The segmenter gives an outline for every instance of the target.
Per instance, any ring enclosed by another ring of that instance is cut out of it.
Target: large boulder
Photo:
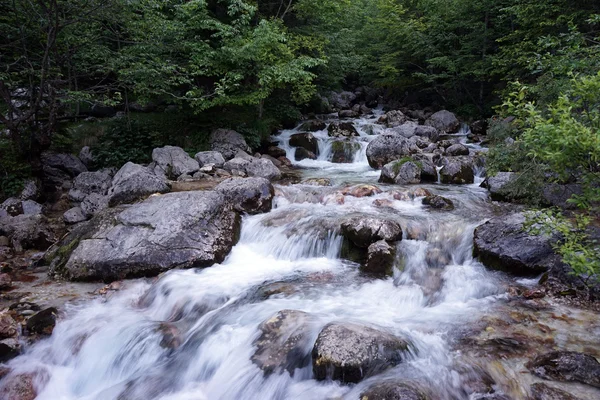
[[[225,162],[225,160],[222,154],[216,151],[202,151],[204,152],[199,152],[195,155],[195,159],[198,163],[200,168],[207,165],[212,165],[216,168],[222,168]]]
[[[360,248],[368,248],[371,244],[381,240],[392,242],[398,241],[402,239],[402,228],[397,222],[377,217],[359,216],[354,216],[343,220],[341,224],[341,231],[342,235],[351,241],[355,245]]]
[[[112,184],[112,177],[108,172],[103,170],[104,171],[88,172],[84,172],[80,174],[74,179],[73,186],[69,193],[69,198],[73,201],[80,202],[84,200],[86,196],[92,193],[98,193],[96,194],[106,195]]]
[[[396,250],[394,246],[383,240],[380,240],[368,246],[366,262],[363,269],[368,272],[382,274],[390,272],[394,264],[396,254]]]
[[[291,310],[282,310],[269,319],[263,322],[259,327],[261,334],[254,342],[256,350],[251,359],[267,375],[274,373],[279,373],[286,369],[292,376],[296,369],[309,365],[311,359],[310,344],[314,339],[312,332],[316,321],[310,314],[301,311]]]
[[[409,350],[410,345],[408,341],[385,332],[366,326],[350,323],[330,323],[319,334],[312,351],[314,377],[318,380],[332,379],[348,383],[355,383],[374,375],[400,363],[403,361],[403,353]]]
[[[474,176],[473,163],[470,158],[454,157],[446,157],[442,159],[442,167],[439,173],[441,183],[452,184],[470,184],[474,183]]]
[[[398,135],[383,134],[377,137],[372,141],[369,144],[366,151],[366,155],[370,166],[373,168],[380,169],[385,165],[391,162],[410,155],[411,153],[411,146],[409,142],[405,137]]]
[[[356,94],[352,92],[344,91],[339,93],[331,91],[328,96],[329,104],[338,110],[349,109],[353,103],[356,98]]]
[[[578,382],[600,388],[600,363],[593,356],[582,353],[563,351],[554,351],[537,357],[527,365],[534,375],[538,376],[545,379],[569,382]]]
[[[399,126],[405,123],[408,119],[405,114],[398,110],[393,110],[388,112],[379,118],[378,122],[385,125],[390,128]]]
[[[460,122],[453,113],[446,110],[442,110],[437,112],[432,115],[425,121],[425,125],[431,126],[435,128],[440,131],[448,133],[453,133],[458,132],[460,126]]]
[[[81,281],[100,280],[109,281],[132,277],[149,276],[174,268],[206,267],[223,261],[239,237],[240,218],[238,213],[230,209],[223,194],[215,192],[196,191],[172,193],[151,197],[143,202],[128,206],[105,210],[90,221],[77,227],[47,253],[46,260],[52,260],[50,273],[71,280]]]
[[[211,133],[209,140],[211,150],[216,151],[221,153],[225,160],[229,160],[235,157],[238,151],[251,152],[251,148],[247,144],[243,136],[235,131],[227,129],[217,129]]]
[[[40,214],[26,215],[22,214],[14,217],[7,216],[0,219],[0,236],[5,236],[9,238],[14,249],[18,253],[28,249],[45,250],[55,242],[56,238],[54,232],[50,228],[47,218]]]
[[[525,213],[516,213],[511,215],[494,218],[476,228],[474,232],[474,255],[478,257],[483,264],[490,268],[507,271],[517,275],[527,276],[535,275],[548,270],[560,263],[560,258],[553,250],[552,245],[559,237],[541,234],[537,235],[526,231],[524,225],[526,218]]]
[[[360,151],[361,147],[360,143],[350,141],[342,140],[335,140],[331,145],[331,162],[336,163],[352,163],[358,151]]]
[[[416,130],[419,125],[415,122],[411,121],[408,121],[400,125],[392,128],[389,130],[395,134],[402,136],[408,139],[416,135]]]
[[[76,177],[81,173],[87,171],[87,167],[76,156],[69,154],[49,152],[44,152],[41,156],[41,162],[43,167],[49,167],[53,169],[57,169],[66,173],[71,177]]]
[[[429,139],[432,142],[437,142],[439,138],[440,134],[438,130],[435,128],[431,126],[425,125],[418,125],[415,129],[414,133],[417,136]]]
[[[190,175],[199,170],[199,163],[188,155],[182,148],[174,146],[164,146],[166,147],[152,149],[152,158],[156,169],[169,178],[176,178],[182,175],[186,174]]]
[[[577,204],[568,201],[574,196],[583,194],[583,185],[576,183],[564,184],[552,183],[544,186],[542,190],[542,197],[545,204],[566,209],[573,209],[577,208]]]
[[[165,178],[155,175],[149,168],[130,162],[128,162],[116,173],[112,181],[112,186],[108,193],[109,199],[109,205],[114,206],[120,204],[133,202],[140,199],[148,196],[154,193],[163,193],[168,192],[170,188]]]
[[[491,199],[495,201],[504,201],[509,199],[509,195],[507,191],[507,186],[517,178],[519,174],[512,172],[499,172],[494,176],[488,177],[482,182],[481,187],[487,188],[490,194]]]
[[[300,133],[296,134],[292,134],[289,140],[289,145],[292,146],[306,149],[306,150],[315,154],[318,154],[319,149],[318,144],[318,140],[310,133]]]
[[[269,159],[263,158],[253,158],[250,163],[246,165],[246,174],[250,177],[260,177],[265,178],[269,180],[280,180],[282,175],[280,170]]]
[[[304,123],[300,128],[301,131],[315,132],[319,131],[324,130],[327,128],[327,124],[323,121],[319,120],[312,120]]]
[[[230,204],[232,208],[240,212],[245,212],[249,214],[256,214],[270,211],[272,207],[272,202],[274,195],[274,189],[271,183],[267,179],[258,177],[250,178],[230,178],[220,183],[214,190],[225,195],[225,200]]]
[[[462,144],[458,143],[450,146],[445,149],[445,154],[448,156],[464,156],[469,155],[469,151],[468,147]]]
[[[351,122],[342,122],[338,123],[334,122],[328,126],[328,136],[333,137],[352,137],[359,136],[359,133]]]
[[[360,394],[360,400],[427,400],[431,398],[417,385],[406,382],[393,380],[395,381],[386,381],[379,383],[377,383],[370,387]]]
[[[379,182],[388,183],[403,184],[401,185],[420,183],[422,171],[420,162],[409,159],[403,159],[391,162],[385,165],[382,169]]]

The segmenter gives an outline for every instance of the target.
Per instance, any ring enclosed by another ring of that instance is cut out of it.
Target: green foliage
[[[19,194],[23,187],[23,184],[26,179],[31,177],[31,169],[29,163],[25,160],[20,158],[21,152],[16,148],[12,142],[4,138],[0,138],[0,199],[2,199]]]

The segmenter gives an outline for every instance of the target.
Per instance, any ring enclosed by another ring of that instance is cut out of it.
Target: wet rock
[[[23,203],[20,199],[13,197],[7,199],[0,205],[0,209],[5,210],[8,215],[11,216],[15,216],[23,214]]]
[[[366,151],[366,155],[370,166],[373,168],[380,169],[385,165],[391,162],[410,155],[411,153],[411,147],[408,140],[402,136],[385,134],[377,137],[372,141],[369,144]]]
[[[425,125],[431,126],[435,128],[440,131],[443,131],[447,133],[453,133],[458,132],[460,127],[460,123],[456,117],[453,113],[446,110],[442,110],[437,112],[432,115],[425,121]]]
[[[253,158],[246,166],[245,170],[246,174],[250,177],[257,177],[264,178],[270,180],[277,180],[281,179],[281,172],[271,161],[267,159],[263,159]]]
[[[334,163],[352,163],[356,154],[361,148],[360,144],[356,142],[344,141],[334,141],[332,144],[332,157],[331,161]]]
[[[468,147],[462,144],[458,143],[459,144],[454,144],[446,148],[445,153],[448,156],[465,156],[469,155],[469,151]]]
[[[215,191],[223,194],[227,202],[231,204],[232,208],[240,212],[245,212],[249,214],[256,214],[270,211],[272,207],[272,202],[274,195],[274,189],[271,183],[267,179],[258,177],[252,177],[250,178],[231,178],[224,181],[215,188]]]
[[[487,131],[488,124],[486,120],[477,120],[472,123],[471,122],[470,128],[471,132],[476,135],[486,135]]]
[[[382,240],[369,245],[367,252],[367,259],[364,268],[365,271],[373,273],[384,274],[391,272],[393,267],[396,253],[395,251],[395,247],[389,244],[386,241]]]
[[[401,185],[420,183],[421,181],[421,174],[422,172],[418,162],[412,161],[408,159],[394,161],[385,165],[382,170],[380,175],[379,182],[401,184]]]
[[[549,386],[543,383],[534,383],[530,388],[531,395],[529,400],[580,400],[579,398],[572,395],[560,389]]]
[[[222,168],[225,162],[225,160],[222,154],[216,151],[204,151],[196,153],[195,157],[194,157],[198,164],[200,168],[208,165],[212,165],[216,168]]]
[[[16,374],[10,373],[7,377],[0,382],[0,398],[14,400],[35,400],[38,394],[37,387],[47,381],[48,377],[47,375],[41,376],[37,376],[33,373],[26,373]]]
[[[103,210],[109,207],[109,196],[105,196],[97,193],[93,193],[89,195],[82,201],[80,206],[83,213],[87,218],[89,218]]]
[[[371,244],[381,240],[392,242],[398,241],[402,239],[402,227],[396,222],[376,217],[358,216],[348,218],[341,223],[341,234],[357,246],[361,248],[368,248]]]
[[[438,172],[434,162],[429,159],[426,155],[420,154],[416,154],[413,158],[418,164],[421,169],[421,176],[420,174],[421,181],[432,182],[438,182]]]
[[[327,124],[323,121],[317,120],[312,120],[304,123],[300,128],[301,132],[302,131],[314,132],[324,130],[327,128]]]
[[[385,382],[377,383],[360,394],[360,400],[429,400],[430,398],[425,392],[416,385],[400,381],[383,381]]]
[[[0,340],[0,363],[5,363],[21,354],[22,348],[20,342],[15,338],[9,338]],[[2,392],[0,389],[0,395]]]
[[[58,315],[58,311],[55,307],[50,307],[39,312],[34,315],[28,319],[26,324],[26,328],[29,334],[36,334],[51,335],[52,332],[55,326]]]
[[[441,196],[437,195],[433,195],[423,198],[422,204],[426,205],[432,208],[449,211],[454,209],[454,205],[451,200]]]
[[[108,193],[109,197],[109,205],[114,206],[120,204],[133,202],[140,199],[148,196],[154,193],[163,193],[168,192],[170,188],[165,179],[154,174],[149,168],[130,162],[128,162],[117,172],[112,181],[112,186]]]
[[[359,116],[361,114],[360,113],[354,110],[341,110],[338,112],[338,116],[340,119],[349,118],[355,118]]]
[[[318,154],[318,140],[310,133],[299,133],[291,136],[289,140],[290,145],[298,148],[302,148],[306,150],[315,154]]]
[[[77,157],[70,154],[65,154],[50,152],[44,152],[41,156],[41,162],[44,167],[48,167],[62,171],[66,173],[71,177],[76,177],[81,173],[87,171],[87,167]]]
[[[359,136],[358,132],[354,126],[351,122],[345,122],[337,123],[333,122],[328,127],[328,135],[331,137],[352,137]]]
[[[316,160],[317,158],[316,154],[307,150],[303,148],[296,148],[294,157],[296,161],[300,161],[306,159]]]
[[[285,369],[293,376],[295,370],[307,366],[311,361],[310,344],[314,339],[314,331],[315,319],[305,312],[293,310],[282,310],[269,319],[263,322],[259,327],[261,334],[253,344],[257,349],[250,359],[268,375],[274,373],[280,373]]]
[[[277,146],[269,146],[267,150],[267,154],[272,157],[276,159],[280,157],[286,157],[287,154],[285,150]]]
[[[0,315],[0,339],[6,339],[16,337],[18,332],[18,325],[16,321],[6,312],[2,312]]]
[[[495,201],[504,201],[508,200],[508,193],[506,190],[507,185],[509,184],[518,177],[518,174],[511,172],[498,172],[495,176],[491,177],[487,177],[481,185],[481,187],[487,188],[490,193],[491,199]]]
[[[152,158],[157,168],[169,178],[176,178],[184,174],[190,175],[199,170],[200,167],[198,162],[187,154],[182,148],[174,146],[163,146],[165,147],[152,149]]]
[[[192,191],[173,193],[151,197],[143,202],[131,206],[105,210],[90,221],[80,225],[49,251],[45,258],[51,262],[50,274],[78,281],[102,280],[109,281],[132,277],[149,276],[174,268],[206,267],[222,261],[239,238],[240,221],[239,214],[230,210],[224,196],[216,192]]]
[[[41,190],[36,180],[29,180],[25,182],[25,183],[20,195],[20,199],[24,201],[27,200],[31,200],[38,201],[41,194]]]
[[[159,324],[158,330],[162,337],[160,344],[161,348],[172,349],[176,349],[180,347],[183,342],[183,339],[179,330],[173,323],[163,322]]]
[[[355,383],[381,372],[386,369],[402,362],[403,358],[403,353],[409,349],[409,342],[385,332],[361,325],[349,323],[333,323],[326,326],[319,334],[312,351],[313,367],[313,373],[316,380],[332,379],[347,383]]]
[[[519,275],[535,275],[548,270],[559,263],[559,257],[554,253],[552,245],[558,238],[545,235],[536,235],[526,232],[523,225],[526,220],[525,214],[517,213],[508,216],[496,217],[476,228],[474,234],[474,255],[478,257],[483,264],[490,268],[507,271]]]
[[[301,182],[302,184],[314,186],[331,186],[332,184],[331,180],[327,178],[310,178]]]
[[[533,374],[544,379],[571,382],[578,382],[600,388],[600,363],[593,357],[589,355],[575,352],[559,351],[555,351],[550,353],[538,356],[533,360],[527,366]]]
[[[448,184],[470,184],[474,183],[474,174],[472,160],[467,158],[453,157],[450,158],[446,157],[442,159],[443,168],[439,172],[441,182]]]
[[[343,189],[342,194],[351,196],[359,198],[372,196],[378,194],[382,193],[381,189],[376,186],[367,184],[363,184],[359,185],[356,185]]]
[[[0,235],[8,236],[11,241],[12,246],[17,253],[27,249],[31,249],[46,250],[56,239],[54,233],[50,227],[47,218],[40,214],[35,215],[20,215],[13,217],[0,218]]]
[[[394,127],[399,126],[405,123],[409,119],[401,111],[397,110],[393,110],[388,112],[379,118],[378,122],[385,125],[390,128]]]
[[[251,150],[242,135],[235,131],[227,129],[217,129],[211,133],[209,140],[210,150],[220,152],[226,161],[235,157],[238,151],[250,152]]]
[[[83,201],[86,196],[93,193],[104,195],[106,195],[112,184],[112,178],[107,171],[98,171],[94,172],[83,172],[74,179],[72,188],[69,193],[69,198],[73,201],[79,202]]]

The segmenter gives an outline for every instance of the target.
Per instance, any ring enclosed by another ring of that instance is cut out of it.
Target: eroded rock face
[[[443,131],[447,133],[455,133],[459,130],[460,126],[460,122],[452,112],[446,110],[442,110],[437,112],[432,115],[426,120],[425,125],[431,126],[435,128],[440,131]]]
[[[407,139],[402,136],[385,134],[379,136],[369,143],[366,153],[369,164],[372,168],[381,169],[384,165],[407,156],[411,154],[411,146]]]
[[[229,203],[231,207],[239,212],[245,212],[249,214],[256,214],[270,211],[272,207],[272,202],[274,195],[274,189],[271,183],[267,179],[258,177],[250,178],[231,178],[224,181],[217,186],[214,190],[225,195],[225,200]]]
[[[452,157],[442,159],[442,168],[439,172],[440,179],[442,183],[453,184],[472,184],[474,181],[474,177],[473,164],[471,159],[468,158]]]
[[[309,365],[311,360],[310,346],[314,339],[315,319],[309,314],[301,311],[291,310],[282,310],[269,319],[263,322],[259,327],[262,335],[253,343],[257,351],[252,355],[251,360],[264,371],[265,375],[273,373],[279,373],[286,369],[293,376],[295,370]]]
[[[47,254],[46,259],[52,261],[50,273],[67,279],[80,281],[99,280],[109,281],[132,277],[151,276],[173,268],[206,267],[222,261],[239,238],[240,218],[237,212],[231,211],[223,195],[219,193],[197,191],[172,193],[153,197],[132,206],[106,210],[87,223],[74,230]]]
[[[475,229],[474,236],[474,255],[478,257],[483,264],[490,268],[507,271],[519,275],[535,275],[548,270],[560,263],[560,259],[553,251],[552,245],[558,238],[544,235],[536,235],[526,232],[524,226],[527,217],[522,212],[510,215],[494,218]]]
[[[200,168],[207,165],[214,165],[215,168],[222,168],[225,162],[225,160],[222,154],[216,151],[203,151],[205,152],[200,152],[195,155],[195,159],[198,163]]]
[[[290,146],[299,147],[304,149],[315,154],[318,154],[318,142],[316,138],[310,133],[299,133],[291,136],[289,140]]]
[[[217,129],[211,133],[209,140],[211,150],[221,153],[225,160],[229,160],[235,157],[238,151],[251,152],[250,148],[242,135],[235,131],[227,129]]]
[[[326,326],[319,334],[312,351],[314,377],[318,380],[332,379],[348,383],[355,383],[378,373],[403,361],[403,353],[409,349],[409,342],[388,333],[380,331],[370,327],[349,323],[333,323]]]
[[[422,171],[418,162],[401,160],[397,160],[385,165],[382,170],[379,181],[385,183],[392,183],[405,185],[410,184],[420,183]]]
[[[544,379],[573,382],[579,382],[596,387],[600,387],[600,363],[593,357],[584,353],[561,351],[555,351],[537,357],[527,365],[532,373]]]
[[[383,240],[374,243],[369,246],[367,252],[367,259],[363,269],[368,272],[382,274],[391,272],[395,260],[396,252],[395,247]]]
[[[430,398],[424,391],[416,386],[416,385],[400,381],[387,381],[376,384],[369,388],[360,395],[360,400],[429,400]]]
[[[182,148],[174,146],[164,146],[166,147],[152,149],[152,159],[154,162],[156,167],[166,176],[170,178],[176,178],[185,174],[191,175],[195,172],[199,170],[199,163],[188,155]]]
[[[402,239],[402,227],[396,222],[375,217],[361,216],[355,216],[344,220],[341,225],[341,231],[342,235],[351,241],[356,246],[362,248],[368,248],[371,244],[381,240],[392,242],[398,241]]]
[[[164,193],[170,190],[165,178],[155,175],[149,168],[130,162],[128,162],[116,173],[112,181],[112,186],[108,193],[110,206],[132,202],[148,196],[154,193]]]

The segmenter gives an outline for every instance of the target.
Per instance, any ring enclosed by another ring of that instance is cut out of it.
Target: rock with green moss
[[[411,158],[407,157],[389,163],[384,166],[381,173],[379,181],[384,183],[405,184],[413,184],[421,182],[422,164],[420,161],[416,161]]]
[[[361,149],[360,143],[348,141],[334,141],[332,144],[332,156],[331,161],[334,163],[352,163],[356,154]]]

